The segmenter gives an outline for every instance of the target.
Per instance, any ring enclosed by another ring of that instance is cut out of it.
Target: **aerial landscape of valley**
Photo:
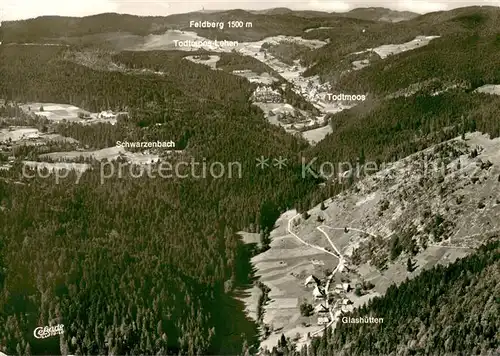
[[[491,2],[404,5],[347,2],[344,8],[334,1],[223,4],[216,1],[159,4],[116,0],[63,7],[51,0],[39,8],[25,1],[5,5],[0,21],[0,355],[260,355],[264,356],[383,355],[500,355],[500,8]]]

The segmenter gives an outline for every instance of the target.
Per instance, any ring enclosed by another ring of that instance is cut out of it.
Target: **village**
[[[19,110],[22,116],[17,119],[10,119],[7,111],[4,118],[0,112],[0,170],[10,170],[18,159],[25,165],[33,169],[46,169],[53,172],[63,170],[71,167],[77,170],[88,170],[92,161],[112,161],[120,159],[136,165],[145,166],[160,162],[162,155],[182,154],[182,150],[168,149],[168,150],[152,148],[142,150],[134,148],[124,147],[117,145],[100,149],[93,149],[73,138],[60,134],[55,127],[60,124],[69,123],[77,123],[81,125],[91,125],[101,123],[113,125],[122,117],[127,116],[126,112],[107,110],[93,113],[72,105],[34,102],[22,104],[0,102],[0,109],[7,110]]]
[[[331,321],[335,321],[340,314],[353,311],[353,302],[348,298],[348,293],[353,290],[349,282],[337,283],[332,291],[328,291],[320,279],[313,275],[309,275],[304,282],[304,287],[312,290],[312,300],[317,305],[308,304],[306,300],[300,307],[302,315],[307,316],[311,309],[317,316],[317,325],[328,325]]]
[[[276,224],[277,228],[271,232],[271,239],[270,249],[252,258],[252,262],[256,265],[259,281],[267,287],[262,290],[266,293],[263,306],[265,312],[261,315],[262,339],[261,347],[272,347],[283,334],[301,345],[308,343],[312,337],[319,334],[327,327],[336,325],[342,317],[370,299],[380,294],[377,287],[376,274],[360,270],[352,263],[351,258],[344,250],[355,232],[349,229],[333,230],[328,226],[322,225],[318,218],[328,216],[318,207],[309,211],[307,220],[295,211],[289,211],[282,215]],[[259,313],[255,314],[255,310],[251,298],[256,298],[260,293],[256,290],[247,301],[247,311],[259,320]],[[244,240],[248,242],[251,234],[244,234]]]

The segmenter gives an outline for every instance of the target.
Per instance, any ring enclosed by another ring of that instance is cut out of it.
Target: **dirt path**
[[[301,215],[299,214],[296,215],[290,219],[289,218],[287,229],[288,233],[295,237],[297,239],[303,244],[310,247],[321,251],[328,254],[335,256],[337,258],[341,258],[338,255],[319,246],[311,244],[307,242],[302,239],[291,230],[291,224],[295,218],[296,218]]]
[[[331,282],[333,278],[339,269],[343,264],[343,258],[336,246],[333,243],[327,233],[320,228],[325,225],[316,228],[321,232],[327,237],[327,239],[333,248],[338,254],[338,255],[323,248],[316,245],[310,244],[302,239],[291,230],[291,225],[294,219],[301,215],[299,213],[290,219],[289,219],[287,228],[288,232],[302,243],[308,246],[329,254],[335,256],[339,261],[336,268],[331,274],[328,279],[327,283],[325,287],[325,293],[327,294],[330,287]],[[335,318],[329,304],[328,298],[326,298],[326,306],[329,311],[331,321],[323,328],[311,334],[313,336],[325,330],[329,327],[335,322]]]

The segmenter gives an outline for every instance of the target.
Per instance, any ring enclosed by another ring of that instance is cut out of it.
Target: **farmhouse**
[[[248,69],[244,69],[246,70],[233,70],[232,73],[235,74],[240,74],[251,73],[252,71]]]
[[[107,119],[111,118],[115,118],[116,115],[113,112],[109,111],[103,111],[99,114],[99,118],[107,118]]]
[[[86,112],[80,112],[79,111],[78,116],[80,119],[84,119],[86,120],[91,119],[91,117],[90,113]]]
[[[326,296],[325,292],[323,288],[319,286],[316,286],[313,291],[313,296],[315,300],[320,299],[324,299]]]
[[[352,312],[354,310],[354,306],[352,305],[344,305],[341,307],[341,311],[344,313]]]
[[[334,292],[336,293],[340,293],[339,294],[345,291],[344,290],[344,289],[342,284],[336,284],[335,289],[334,287]]]

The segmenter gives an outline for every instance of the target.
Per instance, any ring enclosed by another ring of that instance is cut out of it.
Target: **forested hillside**
[[[32,19],[17,21],[7,21],[2,24],[1,36],[4,43],[74,43],[75,39],[91,36],[94,42],[94,46],[103,43],[103,38],[95,35],[118,33],[125,35],[144,36],[163,33],[169,29],[177,29],[189,31],[195,30],[201,35],[209,38],[228,39],[243,41],[256,41],[268,36],[279,35],[301,35],[304,28],[318,26],[320,19],[300,17],[288,14],[261,15],[242,10],[229,10],[225,11],[205,13],[199,12],[166,16],[153,16],[145,17],[122,14],[110,13],[88,16],[82,18],[51,16],[44,16]],[[193,28],[189,26],[190,21],[221,21],[225,23],[224,30]],[[237,21],[252,22],[252,28],[229,28],[227,21]],[[336,15],[328,17],[338,18]]]
[[[317,355],[427,355],[496,355],[500,349],[500,242],[494,241],[480,248],[477,252],[446,267],[440,266],[427,271],[397,287],[391,286],[384,297],[377,297],[361,308],[344,316],[353,318],[364,317],[383,318],[383,323],[362,324],[338,323],[335,331],[327,330],[322,337],[314,338],[310,347],[295,351],[293,343],[285,343],[285,347],[274,348],[272,355]]]
[[[373,22],[357,20],[358,23],[333,22],[325,26],[331,26],[329,30],[315,31],[304,34],[305,38],[329,39],[329,43],[320,49],[310,52],[301,58],[310,68],[306,71],[307,75],[319,75],[326,80],[340,81],[337,90],[360,90],[371,89],[370,93],[378,93],[385,90],[402,88],[406,85],[434,77],[455,78],[463,71],[467,79],[475,75],[481,77],[485,74],[497,73],[493,64],[498,58],[498,37],[500,25],[500,8],[484,6],[461,8],[445,12],[435,12],[420,16],[407,21],[395,23]],[[443,37],[432,41],[428,46],[390,57],[376,64],[343,76],[333,63],[356,60],[354,53],[371,49],[383,45],[404,43],[424,34]],[[476,57],[476,61],[468,60]]]
[[[467,88],[474,89],[485,84],[491,84],[500,83],[500,70],[492,63],[497,63],[500,59],[500,33],[488,36],[476,34],[453,36],[448,36],[431,41],[427,46],[379,61],[371,66],[350,73],[342,77],[337,84],[337,89],[352,92],[366,92],[377,95],[388,94],[414,86],[416,90],[437,91],[458,84]],[[477,58],[473,62],[471,58]]]
[[[114,177],[101,182],[99,161],[75,184],[76,174],[56,184],[53,179],[23,179],[19,159],[10,170],[0,170],[0,326],[0,351],[10,354],[237,354],[258,349],[256,324],[249,320],[235,297],[238,287],[250,286],[254,277],[248,254],[236,231],[259,232],[264,241],[280,213],[295,207],[300,213],[346,187],[341,184],[319,185],[324,181],[302,174],[302,158],[326,162],[392,161],[468,131],[481,131],[497,138],[500,134],[500,97],[472,92],[478,85],[499,83],[499,10],[485,7],[424,15],[402,23],[392,24],[314,13],[302,17],[288,11],[257,15],[238,10],[208,15],[202,19],[234,19],[243,16],[254,22],[255,30],[227,33],[217,38],[235,35],[241,40],[255,40],[279,34],[331,40],[327,46],[298,54],[304,64],[313,66],[305,73],[331,80],[335,91],[369,92],[368,101],[335,115],[331,123],[333,132],[313,148],[301,136],[293,136],[267,122],[262,113],[248,99],[257,85],[227,72],[249,64],[265,71],[261,64],[233,53],[223,55],[218,65],[227,70],[216,71],[183,59],[184,52],[168,51],[105,53],[121,70],[108,71],[80,63],[70,56],[81,47],[1,45],[0,55],[0,98],[8,101],[0,112],[19,116],[16,125],[34,124],[19,113],[18,102],[47,102],[71,104],[93,112],[108,110],[129,112],[115,124],[82,125],[66,122],[50,125],[53,132],[74,138],[89,149],[112,147],[119,141],[174,141],[183,154],[178,160],[241,165],[241,175],[199,178]],[[335,332],[314,340],[310,349],[301,351],[301,355],[429,354],[431,349],[440,354],[474,353],[498,348],[498,288],[498,242],[449,267],[434,269],[399,287],[355,313],[384,317],[384,325],[342,326]],[[2,24],[2,42],[55,42],[86,38],[99,48],[101,34],[113,32],[141,37],[170,28],[183,28],[191,18],[185,14],[165,18],[104,14],[82,18],[46,17]],[[400,43],[419,35],[442,35],[425,47],[372,63],[370,67],[340,75],[347,54],[391,42]],[[52,323],[65,324],[66,332],[60,339],[35,340],[33,328]],[[285,93],[288,102],[300,108],[311,108],[298,94]],[[265,171],[255,165],[259,157],[271,158]],[[272,158],[287,158],[286,167],[274,168]],[[274,353],[295,355],[299,353],[283,346]],[[411,96],[391,95],[410,88],[417,88]],[[326,31],[302,32],[317,26],[333,27]],[[214,30],[199,33],[214,38]]]

